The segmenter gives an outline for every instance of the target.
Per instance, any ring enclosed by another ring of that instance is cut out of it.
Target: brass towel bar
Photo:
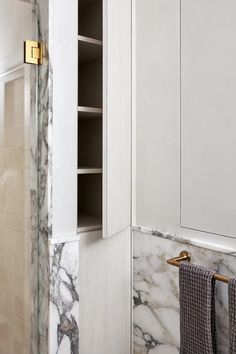
[[[191,262],[191,255],[186,251],[182,251],[179,256],[171,259],[167,260],[167,263],[174,266],[179,267],[180,263],[180,262],[185,261]],[[219,274],[215,273],[217,274],[214,274],[214,279],[225,283],[229,283],[230,278],[226,276]]]

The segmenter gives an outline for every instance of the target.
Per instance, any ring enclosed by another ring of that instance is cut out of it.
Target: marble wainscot
[[[169,265],[165,262],[169,259],[179,255],[180,251],[185,250],[189,251],[192,257],[192,262],[215,270],[219,273],[232,277],[236,277],[236,240],[229,240],[228,246],[222,246],[222,251],[217,252],[201,247],[197,247],[189,244],[190,242],[179,240],[172,235],[149,230],[149,232],[144,233],[144,229],[133,232],[134,241],[133,262],[134,269],[133,292],[134,309],[133,320],[133,340],[134,354],[175,354],[179,353],[179,340],[180,336],[179,331],[179,275],[178,268]],[[229,332],[228,317],[228,301],[227,284],[216,282],[216,305],[218,354],[227,354],[229,341],[228,336]],[[216,246],[220,251],[220,245]]]
[[[49,344],[50,354],[63,354],[67,353],[74,354],[79,354],[79,281],[78,277],[79,269],[79,241],[77,240],[70,242],[66,242],[60,243],[56,240],[51,241],[50,250],[50,329]]]

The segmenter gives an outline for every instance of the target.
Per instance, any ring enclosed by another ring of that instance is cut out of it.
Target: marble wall
[[[52,175],[53,155],[53,121],[54,114],[53,107],[53,88],[55,80],[53,68],[53,44],[55,5],[55,0],[36,0],[38,11],[38,16],[39,38],[43,43],[43,65],[39,66],[38,107],[39,131],[39,248],[39,344],[38,353],[43,354],[79,354],[79,292],[78,288],[79,256],[79,239],[76,233],[76,229],[74,235],[65,235],[65,237],[59,237],[53,233],[52,227],[53,201],[52,195],[53,191]],[[59,6],[64,6],[61,2]]]
[[[79,262],[79,245],[77,240],[72,242],[62,243],[52,243],[50,247],[50,348],[49,353],[68,354],[79,354],[79,280],[78,276]]]
[[[36,68],[28,66],[21,67],[23,59],[22,54],[22,44],[24,39],[36,36],[36,10],[34,5],[21,1],[3,1],[1,5],[0,15],[1,31],[1,37],[0,73],[3,74],[1,78],[0,99],[1,132],[0,153],[0,245],[0,259],[1,266],[0,275],[0,349],[1,353],[18,353],[29,352],[33,354],[38,352],[38,176],[38,139],[36,103]]]
[[[178,283],[179,279],[178,268],[167,265],[166,260],[177,256],[181,250],[188,250],[191,254],[193,262],[211,269],[215,269],[219,273],[224,274],[232,277],[236,275],[236,244],[234,251],[230,250],[228,254],[194,246],[175,240],[173,235],[172,239],[167,239],[160,233],[147,233],[134,231],[134,250],[133,254],[134,260],[134,280],[133,284],[134,290],[133,294],[134,308],[133,340],[134,354],[179,354],[179,288]],[[229,332],[228,317],[228,302],[227,285],[223,283],[217,282],[216,289],[217,338],[218,345],[217,354],[228,354],[228,336]]]
[[[37,7],[38,25],[38,37],[44,44],[43,65],[39,66],[38,75],[38,123],[39,145],[38,170],[39,192],[38,204],[39,214],[39,287],[39,347],[38,349],[41,354],[48,354],[49,316],[49,249],[48,242],[51,235],[51,151],[50,138],[52,122],[52,73],[50,69],[49,40],[49,0],[36,0]]]

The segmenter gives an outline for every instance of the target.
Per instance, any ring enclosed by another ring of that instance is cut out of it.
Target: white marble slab
[[[134,231],[134,249],[133,253],[134,259],[134,291],[133,295],[134,303],[134,354],[175,354],[179,353],[179,288],[178,284],[179,278],[178,268],[171,266],[166,263],[167,259],[177,256],[181,250],[188,250],[191,254],[192,258],[192,262],[206,267],[210,269],[214,269],[219,273],[234,277],[236,276],[236,258],[229,255],[204,249],[154,235]],[[217,354],[228,354],[228,303],[227,284],[217,282],[216,287],[216,305],[217,323],[218,349]]]
[[[152,229],[147,227],[135,225],[132,227],[133,231],[138,231],[150,235],[169,240],[180,242],[184,244],[187,244],[195,246],[230,255],[236,255],[236,240],[235,238],[220,236],[221,235],[204,234],[196,233],[190,229],[188,235],[189,236],[181,236],[174,234],[162,230]]]
[[[39,220],[39,236],[38,240],[39,256],[39,324],[39,338],[38,351],[42,354],[48,354],[49,347],[48,340],[49,314],[49,280],[50,270],[48,240],[51,236],[51,232],[52,228],[51,221],[52,205],[51,201],[52,185],[51,181],[52,177],[51,165],[52,149],[51,143],[52,125],[52,69],[50,64],[49,43],[49,10],[50,0],[36,0],[38,21],[38,31],[39,29],[38,39],[42,41],[44,45],[43,54],[43,64],[38,67],[38,128],[39,140],[38,147],[39,151],[38,164],[38,172],[39,194],[38,202]]]
[[[50,247],[50,311],[49,334],[49,354],[55,354],[59,353],[64,354],[79,354],[79,243],[73,242],[68,243],[52,244]]]

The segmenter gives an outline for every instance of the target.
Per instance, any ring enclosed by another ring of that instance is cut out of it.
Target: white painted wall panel
[[[165,228],[178,224],[179,218],[178,212],[179,202],[179,111],[180,104],[179,99],[179,80],[180,76],[179,69],[180,65],[179,56],[180,43],[179,38],[179,1],[171,0],[134,0],[134,17],[135,25],[134,34],[135,48],[133,60],[136,68],[134,73],[136,82],[134,89],[136,118],[136,224],[157,228]]]
[[[235,43],[236,25],[234,15],[236,8],[235,0],[209,0],[149,0],[145,1],[135,0],[134,5],[134,79],[135,142],[134,167],[136,185],[133,192],[136,197],[136,207],[135,224],[179,234],[185,237],[207,237],[206,232],[236,237],[236,209],[235,205],[236,193],[235,183],[236,177],[236,144],[235,140],[236,122],[235,118],[236,112],[236,47]]]
[[[236,127],[236,23],[235,19],[236,5],[235,0],[182,0],[181,5],[181,116],[181,218],[182,226],[230,236],[236,235]]]

